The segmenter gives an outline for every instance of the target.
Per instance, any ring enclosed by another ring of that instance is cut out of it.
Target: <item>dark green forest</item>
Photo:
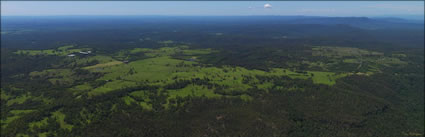
[[[381,137],[424,136],[424,31],[423,24],[405,22],[401,23],[364,17],[276,17],[272,16],[236,17],[158,17],[154,16],[108,17],[45,17],[31,18],[2,16],[1,37],[1,137],[25,136],[94,137],[98,136],[125,137],[135,136],[188,137],[192,136],[261,137]]]

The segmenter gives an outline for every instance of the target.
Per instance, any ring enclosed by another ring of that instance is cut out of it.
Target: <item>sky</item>
[[[207,16],[260,15],[294,15],[317,16],[383,16],[402,15],[413,16],[424,15],[424,1],[344,1],[279,1],[167,1],[127,1],[123,2],[113,1],[40,1],[36,2],[32,1],[1,1],[1,16],[40,16],[63,15],[163,15],[186,16]]]

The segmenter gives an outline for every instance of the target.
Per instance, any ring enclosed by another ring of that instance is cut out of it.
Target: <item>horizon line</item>
[[[0,16],[298,16],[317,17],[367,17],[386,16],[424,16],[425,18],[425,14],[409,14],[391,15],[295,15],[297,14],[289,15],[157,15],[153,14],[147,15],[149,14],[143,15],[125,14],[121,14],[117,15],[109,14],[100,15],[92,14],[87,14],[83,15],[77,14],[57,15],[1,15],[0,13]]]
[[[328,15],[330,16],[322,15],[130,15],[132,14],[127,15],[123,14],[124,15],[70,15],[19,15],[1,15],[0,13],[0,17],[91,17],[95,16],[100,17],[342,17],[355,17],[362,18],[360,17],[371,18],[396,18],[408,20],[425,20],[424,18],[410,18],[408,17],[417,16],[425,16],[425,14],[410,14],[390,15],[354,15],[338,16]]]

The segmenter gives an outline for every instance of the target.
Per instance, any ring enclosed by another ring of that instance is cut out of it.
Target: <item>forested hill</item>
[[[95,47],[115,47],[120,45],[133,46],[133,47],[142,43],[139,39],[142,37],[148,37],[154,40],[168,40],[183,41],[204,47],[215,46],[227,46],[242,45],[246,46],[253,45],[278,45],[285,46],[290,44],[295,45],[316,44],[320,42],[324,45],[355,46],[365,48],[392,48],[396,47],[401,48],[423,48],[424,38],[423,24],[414,23],[401,19],[397,21],[386,19],[378,19],[362,17],[320,17],[298,16],[246,16],[226,17],[214,16],[208,17],[186,16],[179,17],[171,16],[52,16],[26,17],[2,16],[2,47],[7,48],[50,48],[59,46],[59,43],[74,43],[83,44]]]

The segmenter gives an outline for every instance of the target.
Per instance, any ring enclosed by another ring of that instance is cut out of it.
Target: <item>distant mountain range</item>
[[[316,18],[318,17],[315,17],[311,18],[307,18],[295,19],[287,21],[287,23],[292,24],[313,24],[330,25],[334,25],[343,24],[366,29],[423,29],[424,25],[423,21],[415,20],[409,20],[398,18],[379,18],[357,17],[322,17]]]
[[[37,16],[2,16],[2,25],[10,25],[27,24],[24,22],[31,22],[30,25],[37,25],[55,24],[59,23],[63,24],[72,23],[84,23],[94,22],[102,24],[112,24],[120,21],[124,21],[128,24],[153,23],[151,22],[160,23],[192,24],[266,24],[306,24],[329,25],[346,25],[366,29],[424,29],[424,20],[413,20],[394,17],[331,17],[309,16]]]

